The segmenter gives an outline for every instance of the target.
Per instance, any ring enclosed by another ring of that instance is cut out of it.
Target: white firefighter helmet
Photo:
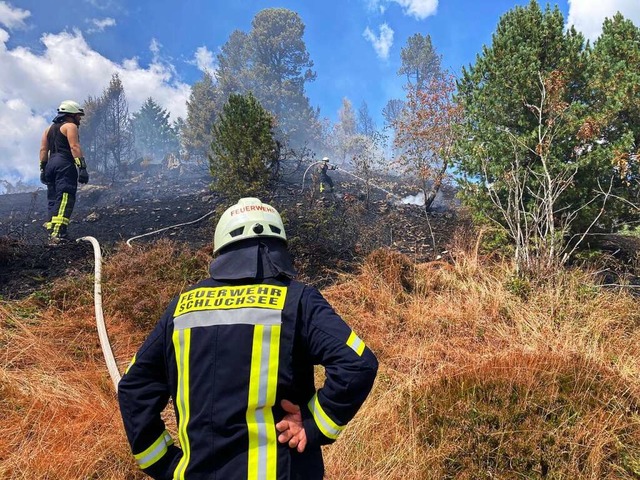
[[[271,206],[262,202],[256,198],[248,197],[240,199],[238,203],[227,209],[220,218],[216,227],[214,237],[214,253],[229,244],[250,238],[263,237],[271,237],[287,241],[284,226],[279,212]]]
[[[58,113],[75,114],[85,115],[83,108],[76,102],[72,100],[66,100],[62,102],[58,108]]]
[[[323,157],[322,161],[325,162],[329,162],[329,158],[327,157]]]

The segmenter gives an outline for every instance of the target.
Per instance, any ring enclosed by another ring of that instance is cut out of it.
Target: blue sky
[[[57,0],[0,0],[0,120],[7,135],[0,136],[0,180],[36,182],[37,178],[39,139],[61,100],[74,99],[81,102],[91,95],[100,96],[114,71],[121,75],[132,113],[150,95],[171,113],[173,118],[184,115],[191,84],[201,78],[203,69],[215,70],[215,55],[234,29],[249,31],[253,17],[263,8],[282,7],[296,11],[306,26],[305,41],[317,74],[316,81],[306,85],[312,105],[320,107],[321,115],[335,121],[343,98],[348,98],[357,109],[364,100],[378,124],[381,110],[390,98],[402,98],[404,78],[397,76],[401,49],[413,33],[429,34],[446,67],[458,74],[462,66],[473,62],[484,44],[489,44],[500,16],[517,5],[526,5],[529,0],[394,0],[256,1],[188,0],[181,2],[162,0]],[[619,10],[640,26],[640,0],[559,0],[557,4],[568,21],[593,40],[597,37],[603,19]]]

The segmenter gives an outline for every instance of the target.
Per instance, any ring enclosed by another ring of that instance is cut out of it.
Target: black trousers
[[[46,225],[52,237],[58,237],[63,238],[67,236],[67,229],[70,222],[70,218],[75,204],[78,181],[78,173],[73,158],[70,159],[62,155],[54,154],[49,159],[45,168],[45,180],[47,184],[47,189],[48,211],[49,219]]]
[[[323,185],[324,183],[328,186],[330,191],[332,192],[334,188],[334,184],[332,179],[327,174],[321,173],[320,178],[320,189],[321,193],[324,190]]]

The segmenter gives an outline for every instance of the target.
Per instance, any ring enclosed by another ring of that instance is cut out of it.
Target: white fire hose
[[[104,319],[102,304],[101,277],[102,258],[100,245],[96,238],[89,236],[77,238],[76,242],[87,241],[92,244],[94,252],[95,269],[94,278],[94,304],[97,328],[101,347],[109,374],[116,390],[121,377],[109,340]],[[196,223],[213,214],[214,210],[195,220],[164,228],[133,237],[125,242],[130,248],[132,240],[173,228]]]
[[[110,345],[104,320],[102,305],[101,276],[102,257],[99,243],[94,237],[89,236],[79,238],[75,241],[88,241],[93,245],[95,265],[94,284],[94,303],[97,327],[100,343],[103,353],[109,374],[116,390],[121,377]]]

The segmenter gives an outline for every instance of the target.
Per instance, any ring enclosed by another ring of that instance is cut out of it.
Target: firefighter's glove
[[[87,171],[86,167],[80,167],[79,169],[78,178],[78,182],[82,184],[87,184],[89,180],[89,175]]]
[[[79,169],[86,169],[87,168],[85,160],[83,156],[79,157],[76,157],[74,158],[75,164]]]
[[[45,176],[45,172],[46,162],[40,162],[40,179],[41,183],[46,185],[47,184]]]

